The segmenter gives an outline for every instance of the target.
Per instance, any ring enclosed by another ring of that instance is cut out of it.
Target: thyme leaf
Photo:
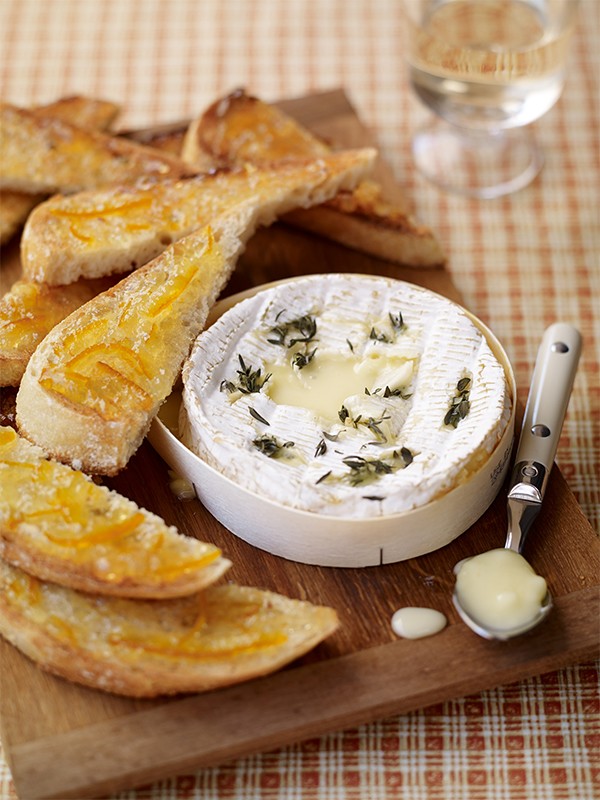
[[[405,447],[401,447],[400,454],[406,466],[412,463],[414,457],[411,451]]]
[[[389,313],[389,318],[393,328],[398,331],[403,331],[406,327],[401,312],[396,315]]]
[[[388,335],[378,330],[374,327],[372,327],[369,335],[369,339],[381,342],[388,343],[392,341]]]
[[[249,412],[252,417],[263,424],[270,426],[270,423],[258,412],[252,407],[249,406],[248,409]]]
[[[318,457],[325,454],[327,451],[327,446],[324,438],[321,438],[315,450],[315,452],[314,457]]]
[[[444,417],[444,425],[456,428],[461,420],[465,418],[468,414],[471,406],[469,396],[471,385],[471,378],[467,377],[463,377],[457,382],[454,396],[452,397],[450,405]]]

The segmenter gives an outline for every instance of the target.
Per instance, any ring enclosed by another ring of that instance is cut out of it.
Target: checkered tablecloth
[[[533,127],[546,153],[546,167],[534,185],[507,199],[482,203],[448,196],[426,184],[411,165],[410,133],[428,114],[409,93],[402,47],[402,21],[398,0],[0,0],[0,97],[21,106],[49,102],[63,95],[82,93],[122,103],[121,126],[146,126],[194,116],[216,97],[240,85],[268,101],[343,86],[364,122],[375,131],[382,150],[421,218],[435,230],[449,255],[448,267],[469,308],[493,329],[509,353],[523,397],[526,393],[542,329],[557,318],[575,323],[584,335],[584,350],[558,453],[558,463],[588,518],[599,528],[600,393],[598,375],[600,344],[600,113],[600,0],[583,0],[566,90],[556,107]],[[590,663],[444,704],[121,794],[119,799],[230,798],[241,800],[375,800],[386,798],[426,800],[591,800],[600,793],[598,665]],[[0,754],[0,798],[16,798],[9,771]]]

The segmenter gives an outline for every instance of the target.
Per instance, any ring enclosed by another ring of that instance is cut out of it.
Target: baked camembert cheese
[[[183,442],[213,468],[257,495],[295,509],[338,517],[369,518],[404,512],[421,507],[466,481],[492,454],[511,418],[512,398],[505,371],[479,327],[460,306],[423,288],[384,277],[331,274],[305,277],[270,287],[235,305],[199,337],[184,368],[180,431]]]

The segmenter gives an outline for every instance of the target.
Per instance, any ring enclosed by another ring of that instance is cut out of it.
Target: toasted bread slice
[[[238,90],[212,104],[201,117],[191,123],[183,143],[182,157],[192,165],[205,165],[210,157],[216,166],[229,166],[249,163],[257,165],[296,158],[319,157],[331,151],[330,147],[278,108]],[[417,223],[404,209],[385,199],[381,186],[372,180],[365,185],[360,185],[352,192],[344,191],[321,207],[295,210],[286,216],[285,221],[296,226],[319,234],[347,246],[389,261],[415,267],[431,267],[443,265],[445,258],[442,248],[430,229]]]
[[[93,278],[108,274],[128,272],[157,256],[171,243],[180,239],[225,210],[234,203],[253,199],[271,181],[285,181],[286,175],[297,173],[300,161],[293,164],[259,168],[250,166],[140,187],[118,187],[53,197],[34,210],[27,221],[21,241],[21,255],[24,277],[52,284],[67,284],[81,277]],[[367,173],[373,162],[376,151],[366,149],[327,155],[323,163],[345,165],[354,175]],[[311,158],[306,164],[315,163]]]
[[[182,534],[155,515],[115,492],[93,482],[88,476],[63,464],[47,460],[42,450],[23,439],[10,427],[0,427],[0,556],[10,563],[39,578],[91,593],[142,598],[166,598],[192,594],[217,580],[231,564],[216,546]]]
[[[215,166],[230,166],[234,164],[261,164],[325,156],[331,152],[331,148],[288,115],[273,105],[268,104],[240,89],[212,103],[199,118],[191,121],[182,146],[182,158],[192,165],[209,155]]]
[[[3,156],[0,166],[0,188],[33,193],[66,193],[109,184],[132,182],[139,178],[161,179],[192,174],[194,170],[172,155],[148,148],[128,140],[78,126],[60,119],[4,103],[0,105],[0,146]]]
[[[52,116],[81,127],[102,131],[107,130],[112,126],[120,111],[120,104],[97,98],[75,95],[66,97],[60,98],[52,103],[36,106],[32,110],[35,115],[42,116]]]
[[[70,313],[110,285],[110,279],[91,281],[83,279],[68,286],[55,287],[27,280],[18,280],[0,300],[0,386],[18,386],[29,359],[37,346],[50,330]]]
[[[333,609],[286,597],[267,591],[231,584],[211,587],[195,595],[180,599],[146,601],[92,596],[40,581],[0,560],[0,634],[46,670],[74,682],[98,689],[129,696],[143,697],[204,691],[237,683],[271,673],[311,650],[338,627],[338,617]]]
[[[323,202],[346,184],[358,181],[364,171],[365,159],[348,159],[342,154],[273,172],[256,183],[252,198],[233,204],[228,212],[214,218],[211,224],[187,236],[110,289],[89,301],[52,329],[33,354],[23,376],[17,398],[17,423],[21,432],[55,458],[76,465],[88,473],[114,474],[123,468],[139,446],[162,402],[169,394],[190,348],[205,322],[209,310],[227,281],[245,244],[258,225],[271,223],[277,215],[297,206]]]
[[[52,116],[80,126],[100,130],[105,130],[111,125],[119,111],[119,106],[110,102],[87,97],[74,96],[63,98],[53,103],[33,109],[35,115]],[[6,244],[21,228],[31,210],[44,199],[44,195],[10,191],[6,190],[1,193],[0,200],[0,244]]]
[[[284,221],[293,226],[322,236],[350,248],[396,264],[416,268],[430,268],[441,267],[445,262],[445,255],[437,239],[429,227],[417,223],[412,216],[384,199],[381,187],[373,181],[365,181],[354,193],[342,192],[329,203],[316,208],[294,210],[285,216]]]

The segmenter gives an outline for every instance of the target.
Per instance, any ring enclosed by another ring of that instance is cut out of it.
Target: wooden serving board
[[[502,495],[476,524],[449,546],[428,555],[396,564],[355,570],[301,565],[268,555],[231,535],[207,513],[198,501],[179,502],[170,491],[166,464],[146,442],[124,471],[109,484],[188,533],[218,544],[234,564],[226,578],[336,607],[342,621],[339,631],[306,657],[274,675],[218,691],[166,700],[136,701],[82,688],[44,673],[12,647],[0,640],[0,714],[2,741],[20,799],[94,797],[257,752],[532,676],[592,657],[598,650],[598,580],[600,561],[598,541],[556,466],[552,471],[545,503],[528,543],[526,555],[538,572],[545,576],[556,599],[556,609],[536,631],[505,643],[482,641],[459,621],[451,602],[454,564],[462,558],[504,544],[506,524],[505,500]],[[238,267],[226,293],[290,276],[329,271],[376,273],[415,282],[460,302],[447,271],[402,269],[279,225],[256,234]],[[286,109],[317,131],[342,145],[369,144],[371,138],[340,91],[289,102]],[[390,629],[391,614],[403,604],[436,607],[448,616],[449,626],[437,636],[417,641],[397,640]],[[390,194],[399,194],[384,168],[380,174]]]

